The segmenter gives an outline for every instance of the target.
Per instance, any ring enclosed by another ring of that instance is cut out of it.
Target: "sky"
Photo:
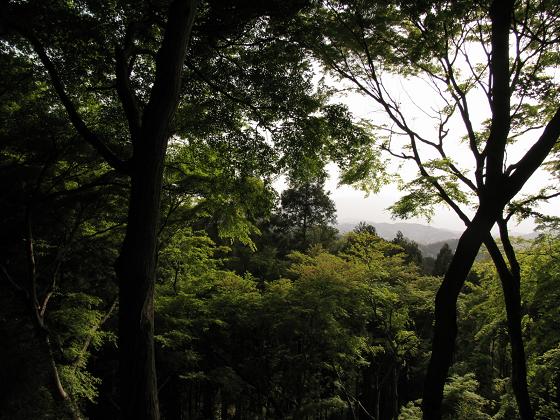
[[[382,188],[378,194],[371,194],[367,196],[362,192],[347,186],[338,186],[338,171],[332,164],[329,168],[330,179],[326,184],[326,189],[335,203],[337,211],[337,223],[363,221],[392,223],[403,222],[418,223],[461,232],[465,227],[456,214],[443,206],[438,207],[431,221],[421,218],[416,218],[404,220],[392,218],[390,211],[386,209],[395,202],[402,194],[395,185],[388,185]],[[517,234],[525,234],[534,231],[535,225],[533,221],[528,220],[518,223],[511,221],[511,229]],[[558,199],[539,209],[546,213],[560,215]]]
[[[396,185],[387,185],[378,193],[367,196],[362,192],[347,186],[338,186],[338,169],[331,164],[328,168],[330,178],[325,185],[336,205],[338,222],[354,222],[363,220],[373,222],[400,222],[404,220],[393,219],[388,209],[404,192],[399,191]],[[432,110],[441,108],[432,89],[423,81],[416,79],[398,79],[387,76],[388,91],[393,92],[414,128],[428,138],[434,138],[434,125],[429,116]],[[355,93],[347,93],[343,96],[339,96],[336,100],[345,103],[356,117],[378,124],[385,118],[384,113],[377,108],[371,99]],[[457,120],[449,122],[451,145],[446,151],[462,168],[474,168],[474,162],[471,154],[466,145],[456,140],[466,133],[461,121]],[[465,227],[456,214],[445,206],[441,206],[436,209],[434,217],[429,221],[417,218],[405,221],[419,223],[447,229],[462,231]],[[533,132],[526,138],[521,137],[517,145],[509,148],[507,154],[508,164],[515,162],[525,153],[538,136],[539,132]],[[472,120],[481,122],[491,114],[486,99],[474,93],[470,98]],[[538,191],[551,181],[547,171],[539,170],[528,182],[518,196]],[[531,219],[518,223],[513,219],[509,226],[517,235],[534,231],[535,224]],[[558,198],[538,208],[545,213],[560,216],[560,201]],[[397,169],[404,179],[411,179],[416,172],[416,166],[405,166]],[[423,156],[429,158],[429,152]],[[390,170],[396,170],[395,164]],[[409,92],[413,92],[413,98]]]

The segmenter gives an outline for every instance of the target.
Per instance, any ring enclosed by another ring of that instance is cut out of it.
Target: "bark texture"
[[[170,123],[177,106],[184,60],[196,9],[197,1],[176,0],[170,5],[164,38],[156,59],[156,75],[149,102],[144,110],[138,135],[133,137],[133,156],[130,168],[131,184],[127,229],[121,252],[116,264],[116,270],[119,283],[119,330],[121,419],[159,419],[159,413],[154,348],[154,290],[156,259],[156,247],[164,160],[169,136]],[[137,124],[128,117],[132,135],[132,123]]]

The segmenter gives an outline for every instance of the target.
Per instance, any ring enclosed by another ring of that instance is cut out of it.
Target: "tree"
[[[366,223],[368,222],[360,221],[353,230],[353,232],[358,234],[361,233],[367,233],[373,235],[377,235],[376,229],[373,225]]]
[[[367,147],[370,138],[361,130],[355,130],[349,114],[342,106],[325,105],[328,94],[313,92],[309,62],[301,51],[289,45],[284,36],[290,19],[306,4],[300,1],[260,4],[213,1],[205,2],[176,0],[159,2],[9,2],[1,18],[2,47],[7,55],[25,60],[33,68],[34,80],[56,96],[58,105],[81,138],[105,159],[107,165],[130,181],[126,234],[115,267],[119,281],[119,329],[121,412],[122,418],[158,418],[158,408],[153,346],[153,295],[160,224],[161,195],[168,139],[193,145],[215,143],[214,153],[230,153],[233,144],[238,147],[234,158],[252,155],[251,163],[282,171],[305,157],[336,158],[350,171],[355,169],[346,152]],[[248,242],[249,223],[235,232],[232,221],[239,221],[244,215],[239,207],[234,215],[222,214],[221,233],[230,239],[237,234]],[[208,187],[208,179],[191,168],[183,175],[199,187]],[[228,169],[248,181],[254,166],[242,168],[237,159]],[[229,200],[221,199],[223,206],[224,210],[233,209]],[[270,134],[279,150],[269,147]],[[333,128],[326,136],[326,120]],[[373,162],[376,158],[369,155],[366,161]],[[184,186],[193,187],[193,183],[183,182]]]
[[[306,249],[309,244],[309,235],[312,229],[317,229],[326,228],[336,220],[336,211],[334,203],[327,193],[324,190],[324,177],[317,180],[312,180],[292,181],[290,187],[282,192],[281,197],[281,214],[287,227],[295,232],[296,237],[299,244],[298,249]]]
[[[368,334],[375,346],[366,358],[369,364],[363,368],[358,394],[363,411],[359,412],[361,418],[398,418],[401,402],[419,396],[415,394],[414,386],[409,387],[418,379],[409,367],[422,357],[422,350],[426,349],[427,326],[431,325],[431,317],[426,315],[432,310],[431,306],[425,304],[434,296],[433,279],[419,275],[419,267],[407,261],[408,256],[402,247],[379,237],[366,224],[346,235],[342,255],[359,266],[365,266],[368,289],[368,302],[373,311],[368,324]]]
[[[197,6],[197,1],[173,1],[165,11],[167,18],[161,33],[162,37],[155,56],[151,87],[142,92],[147,94],[145,108],[140,108],[138,95],[131,77],[131,68],[138,53],[134,51],[140,31],[137,15],[129,15],[124,36],[111,39],[116,33],[79,34],[78,39],[83,42],[93,42],[98,52],[103,50],[105,42],[114,47],[116,93],[125,112],[132,148],[132,159],[125,161],[118,157],[84,117],[83,103],[77,106],[60,65],[53,57],[53,51],[58,51],[66,61],[78,52],[60,35],[44,38],[52,21],[47,18],[44,26],[37,23],[37,19],[58,16],[65,20],[73,18],[85,27],[97,24],[106,6],[95,7],[92,3],[85,9],[52,5],[18,4],[10,3],[8,12],[4,15],[2,24],[26,41],[48,74],[50,83],[78,133],[99,152],[113,168],[130,176],[131,184],[126,233],[116,267],[119,284],[119,326],[121,418],[159,418],[153,344],[153,294],[155,267],[156,233],[158,227],[160,199],[164,157],[169,135],[169,123],[177,107],[183,64]],[[81,57],[80,65],[87,68],[89,64]],[[90,72],[107,70],[90,67]]]
[[[114,336],[105,323],[114,315],[116,292],[113,269],[102,262],[115,258],[122,233],[123,208],[127,206],[122,194],[126,192],[118,175],[103,165],[102,159],[80,142],[56,100],[44,86],[34,83],[33,68],[26,59],[0,54],[1,67],[5,69],[1,89],[2,95],[0,142],[2,146],[0,153],[0,195],[2,204],[0,228],[3,233],[0,245],[0,283],[5,360],[11,360],[2,371],[2,383],[11,388],[3,390],[3,415],[12,418],[38,417],[45,415],[63,418],[81,418],[83,407],[96,399],[99,379],[88,367],[93,351],[106,343],[110,346]]]
[[[435,261],[433,270],[432,274],[435,276],[443,276],[446,272],[453,257],[453,253],[451,249],[446,242],[439,251]]]
[[[459,362],[455,372],[461,374],[468,372],[475,372],[481,383],[481,395],[498,403],[492,411],[493,418],[504,419],[518,417],[510,375],[512,365],[510,357],[511,348],[508,342],[507,329],[507,315],[504,307],[500,304],[503,299],[500,277],[488,253],[483,253],[472,269],[480,279],[477,283],[466,282],[465,292],[458,303],[461,307],[459,322],[461,332],[455,356]],[[515,249],[524,249],[519,253],[519,261],[524,282],[521,284],[523,337],[526,343],[527,357],[528,385],[536,418],[556,418],[558,398],[555,385],[551,381],[557,374],[556,348],[560,339],[551,323],[555,318],[558,296],[556,289],[555,273],[557,269],[557,240],[549,233],[534,241],[518,239],[514,242]]]
[[[455,211],[466,226],[436,298],[436,318],[431,360],[426,377],[423,407],[425,418],[439,418],[445,380],[451,362],[457,328],[456,321],[457,298],[481,244],[485,243],[502,275],[514,363],[513,383],[522,418],[533,418],[526,385],[524,354],[520,333],[519,284],[515,259],[510,246],[501,254],[489,233],[496,221],[500,223],[503,244],[507,244],[505,208],[554,148],[560,133],[560,109],[549,93],[555,89],[555,81],[546,73],[557,61],[557,38],[553,35],[558,27],[558,7],[549,2],[494,2],[488,6],[466,1],[446,4],[434,3],[393,5],[389,7],[350,2],[328,3],[309,19],[302,41],[332,73],[353,84],[357,90],[377,103],[389,118],[389,123],[380,129],[387,134],[381,148],[393,156],[416,164],[420,175],[406,186],[408,193],[393,206],[393,211],[400,216],[431,215],[432,204],[445,203]],[[406,75],[422,75],[442,100],[440,110],[433,115],[435,130],[430,136],[420,132],[386,83],[385,70]],[[456,117],[462,121],[464,128],[455,138],[464,138],[476,169],[471,173],[461,168],[448,153],[450,138],[449,122]],[[518,161],[508,165],[506,158],[511,141],[536,129],[543,129]],[[482,121],[474,120],[472,108],[476,90],[486,102],[490,118]],[[461,206],[469,202],[469,193],[476,197],[476,213],[470,218]],[[398,136],[406,140],[406,148],[394,149]],[[474,57],[474,47],[483,52],[481,61]],[[464,62],[466,70],[459,72],[459,62]],[[439,158],[425,157],[428,150]],[[516,42],[510,51],[510,35]]]
[[[406,255],[405,262],[414,264],[421,268],[423,259],[422,254],[416,242],[405,238],[402,232],[398,231],[395,237],[391,242],[400,246],[404,251]]]
[[[24,54],[35,64],[41,77],[58,97],[76,131],[116,170],[130,176],[130,192],[126,233],[116,267],[120,287],[119,320],[121,412],[122,418],[158,418],[157,390],[153,349],[153,294],[160,201],[165,153],[169,137],[179,130],[174,117],[182,91],[182,76],[198,1],[173,1],[155,6],[144,4],[100,4],[94,1],[82,4],[36,3],[9,3],[7,12],[2,17],[2,28],[12,55]],[[226,5],[215,3],[200,20],[197,32],[203,35],[213,25],[212,32],[217,35],[242,31],[244,26],[255,17],[269,14],[272,9],[242,8],[228,9]],[[288,15],[299,6],[292,5],[281,8]],[[131,158],[122,158],[129,151]]]
[[[560,366],[559,350],[560,344],[560,337],[554,323],[558,320],[560,295],[558,291],[558,274],[560,259],[560,244],[557,227],[544,233],[528,248],[527,252],[520,255],[520,265],[524,282],[521,292],[524,304],[524,333],[527,341],[528,358],[529,386],[534,399],[535,414],[537,418],[554,418],[560,414],[560,394],[559,390]]]

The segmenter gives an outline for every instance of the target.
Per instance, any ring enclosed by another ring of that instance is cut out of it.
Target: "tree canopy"
[[[554,418],[559,416],[557,307],[558,220],[538,212],[536,204],[557,197],[560,116],[557,91],[560,8],[554,1],[458,2],[271,1],[265,2],[207,0],[133,1],[8,1],[0,17],[0,217],[0,394],[1,418],[243,419],[247,418],[374,419],[423,418]],[[400,184],[404,194],[390,209],[396,217],[431,216],[435,205],[448,205],[466,225],[454,254],[444,245],[429,273],[418,244],[401,234],[388,242],[365,222],[343,236],[336,229],[336,207],[325,186],[331,162],[339,168],[340,182],[373,193],[390,180]],[[508,227],[513,218],[536,217],[544,231],[536,241],[524,242],[512,238]],[[376,120],[357,119],[340,96],[346,90],[369,97]],[[524,183],[541,167],[550,170],[552,182],[536,192],[522,195]],[[434,99],[432,108],[418,109],[411,80],[427,84]],[[389,160],[412,164],[418,172],[411,178],[390,174]],[[275,190],[279,179],[286,179],[282,193]],[[490,235],[493,224],[499,228],[499,239]]]

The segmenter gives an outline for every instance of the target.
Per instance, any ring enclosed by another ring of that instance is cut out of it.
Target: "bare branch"
[[[514,166],[514,171],[508,178],[506,182],[506,187],[508,191],[508,197],[511,198],[520,190],[529,177],[533,174],[546,158],[560,137],[560,108],[558,108],[551,120],[547,124],[543,132],[540,137],[529,150]]]
[[[560,192],[549,194],[545,194],[543,193],[528,197],[528,198],[520,202],[516,203],[516,207],[524,207],[534,203],[538,201],[546,201],[560,196]],[[505,220],[507,223],[516,213],[515,209],[511,209],[506,215]]]

